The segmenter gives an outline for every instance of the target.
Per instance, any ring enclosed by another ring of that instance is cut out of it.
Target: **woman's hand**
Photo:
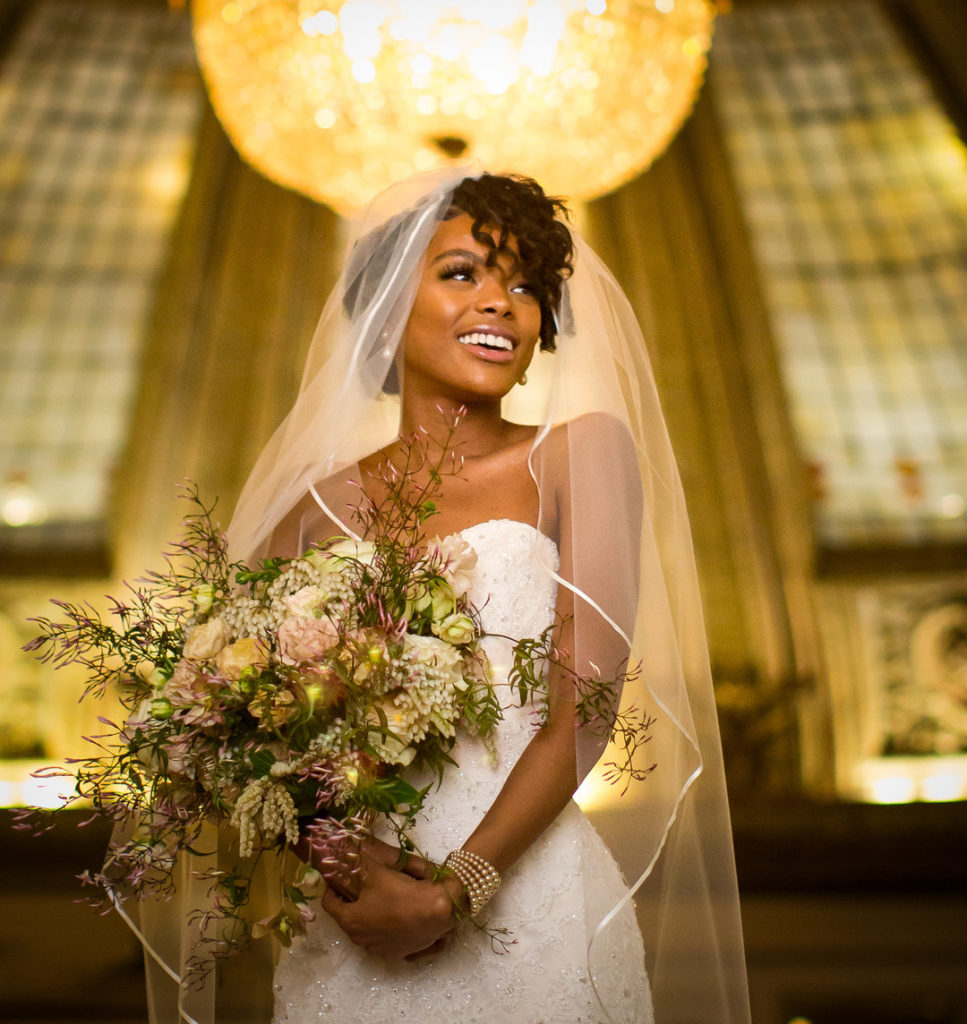
[[[323,906],[353,942],[372,954],[387,960],[399,960],[439,951],[446,937],[456,929],[455,902],[462,898],[462,886],[453,876],[437,881],[429,877],[415,877],[383,862],[390,852],[377,847],[374,855],[365,851],[355,898],[348,892],[339,893],[334,885],[328,888],[322,900]],[[429,866],[416,857],[425,876],[429,874]],[[395,860],[399,851],[389,846]]]

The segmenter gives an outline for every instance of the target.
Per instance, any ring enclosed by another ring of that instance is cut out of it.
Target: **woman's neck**
[[[419,400],[405,396],[401,413],[401,431],[403,438],[425,430],[432,442],[460,452],[465,459],[493,453],[501,448],[508,442],[508,430],[514,427],[502,418],[499,402],[476,403],[462,406],[451,400]]]

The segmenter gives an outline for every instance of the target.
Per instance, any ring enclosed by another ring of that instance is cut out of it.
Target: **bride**
[[[361,879],[332,881],[316,919],[280,958],[274,980],[276,1024],[302,1024],[321,1019],[377,1024],[419,1012],[423,1020],[528,1024],[695,1022],[723,1024],[748,1020],[729,830],[701,615],[682,496],[639,327],[615,280],[564,220],[564,207],[527,179],[446,171],[409,179],[377,198],[359,224],[341,279],[321,318],[296,404],[263,453],[240,499],[228,536],[234,558],[295,554],[334,534],[355,536],[359,484],[379,500],[380,467],[402,464],[402,439],[417,432],[437,446],[447,418],[462,410],[450,446],[461,462],[458,474],[447,476],[427,533],[458,536],[476,552],[470,595],[481,616],[496,683],[506,697],[495,762],[477,741],[459,738],[442,785],[431,790],[413,838],[422,855],[406,862],[376,837],[364,852]],[[554,620],[575,672],[625,681],[615,705],[651,724],[643,750],[611,750],[594,726],[576,728],[573,694],[563,673],[551,669],[549,721],[535,729],[532,707],[516,707],[506,684],[510,639],[539,635]],[[635,771],[610,788],[604,783],[631,755]],[[571,798],[583,780],[581,797],[595,826]],[[494,933],[507,936],[503,951],[493,948]]]

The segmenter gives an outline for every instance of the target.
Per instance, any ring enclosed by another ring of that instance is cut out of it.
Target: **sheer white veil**
[[[559,582],[573,598],[575,666],[611,678],[624,662],[633,667],[620,697],[622,709],[637,708],[655,719],[638,765],[654,767],[644,780],[610,786],[605,777],[620,751],[601,752],[594,736],[577,732],[583,806],[619,862],[638,908],[658,1024],[687,1020],[707,1024],[739,1024],[750,1019],[726,793],[700,600],[684,499],[641,330],[621,287],[574,229],[575,267],[557,312],[557,352],[535,355],[528,384],[506,399],[505,416],[539,425],[529,462],[540,497],[540,529],[555,538],[562,555]],[[354,226],[342,275],[321,316],[295,405],[261,455],[241,495],[228,533],[232,556],[248,560],[271,553],[273,531],[296,515],[300,542],[308,546],[326,521],[317,498],[346,533],[355,532],[345,501],[345,470],[399,436],[400,398],[385,387],[412,303],[424,253],[461,179],[480,173],[457,168],[412,177],[380,194]],[[588,931],[590,967],[608,947],[608,916]]]

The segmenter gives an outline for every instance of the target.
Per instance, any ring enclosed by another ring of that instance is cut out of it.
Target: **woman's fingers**
[[[352,873],[336,870],[328,871],[323,870],[322,873],[327,885],[327,890],[336,893],[342,900],[352,901],[358,898],[362,883],[358,873]]]
[[[404,850],[398,846],[372,837],[365,840],[362,846],[363,854],[385,866],[401,871],[415,878],[426,878],[432,873],[433,865],[421,856]]]
[[[454,928],[451,899],[440,886],[431,882],[417,880],[372,860],[368,865],[358,899],[349,902],[336,891],[328,891],[322,901],[323,907],[330,914],[351,940],[373,954],[388,960],[398,960],[429,950]]]

